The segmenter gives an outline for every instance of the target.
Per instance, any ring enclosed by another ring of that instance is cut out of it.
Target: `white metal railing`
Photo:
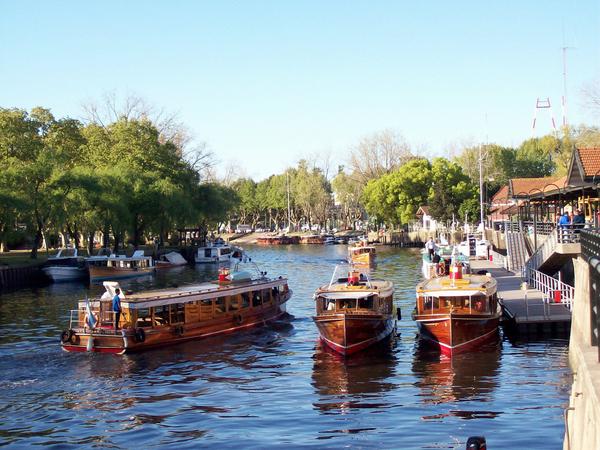
[[[527,268],[526,273],[526,279],[530,287],[534,288],[542,292],[545,301],[549,303],[561,303],[567,307],[571,312],[574,295],[574,288],[571,286],[559,280],[534,269]]]

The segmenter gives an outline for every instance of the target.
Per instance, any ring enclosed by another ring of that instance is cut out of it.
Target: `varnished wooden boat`
[[[277,235],[279,236],[268,236],[257,238],[256,243],[259,245],[283,245],[298,244],[301,239],[297,236]]]
[[[304,236],[300,237],[300,239],[299,243],[302,244],[323,244],[324,240],[323,236],[317,235],[306,235],[308,236]]]
[[[155,269],[155,265],[151,256],[144,256],[144,252],[140,250],[136,252],[130,257],[123,255],[98,256],[87,258],[85,260],[88,267],[89,275],[91,281],[109,280],[126,278],[152,274]]]
[[[343,355],[350,355],[360,351],[390,336],[395,327],[395,309],[393,303],[393,285],[390,281],[371,279],[355,270],[351,270],[347,277],[337,279],[335,271],[330,283],[317,289],[314,295],[316,306],[316,314],[313,318],[318,328],[321,340],[330,348]]]
[[[350,264],[370,265],[374,265],[376,262],[376,248],[373,246],[369,246],[365,240],[361,240],[354,246],[348,248],[348,260]]]
[[[89,351],[120,354],[138,351],[226,333],[230,333],[256,326],[275,319],[285,313],[285,304],[292,294],[288,287],[287,280],[282,278],[268,279],[263,274],[253,277],[247,272],[234,271],[230,274],[220,275],[219,281],[180,288],[159,290],[137,293],[120,293],[122,312],[118,330],[114,328],[114,314],[112,310],[112,299],[118,286],[118,282],[104,282],[105,292],[100,298],[80,301],[77,310],[72,310],[69,326],[61,335],[62,348],[67,351]]]
[[[413,318],[417,323],[421,337],[432,342],[440,349],[442,353],[450,356],[454,354],[471,350],[480,346],[485,342],[498,336],[498,327],[501,314],[501,310],[497,298],[497,284],[495,279],[486,275],[463,275],[460,266],[451,265],[451,275],[427,280],[417,285],[416,291],[417,299]]]

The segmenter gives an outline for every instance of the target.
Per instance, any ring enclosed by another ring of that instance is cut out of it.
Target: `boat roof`
[[[339,281],[322,286],[315,291],[315,297],[319,296],[332,299],[345,298],[363,298],[372,295],[382,295],[394,293],[393,292],[394,287],[392,282],[380,279],[373,279],[363,282],[356,286],[349,285],[344,278],[343,281]]]
[[[463,274],[463,278],[455,280],[451,280],[449,276],[431,278],[418,284],[416,288],[416,293],[422,293],[429,296],[439,297],[456,296],[470,296],[483,294],[489,296],[496,292],[497,286],[496,280],[492,277],[487,275]]]
[[[209,299],[217,297],[234,295],[254,290],[258,287],[261,289],[268,289],[288,283],[286,278],[262,278],[224,284],[218,284],[213,282],[209,282],[173,288],[169,288],[135,293],[125,293],[121,288],[121,302],[124,307],[131,309],[138,309],[164,305]],[[115,293],[115,289],[119,286],[118,282],[108,281],[103,283],[106,290],[101,299],[105,300],[112,299]]]

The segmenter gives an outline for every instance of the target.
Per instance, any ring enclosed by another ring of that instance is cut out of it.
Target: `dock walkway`
[[[519,276],[489,261],[472,259],[470,262],[472,271],[476,273],[481,270],[485,270],[491,273],[498,283],[498,296],[502,299],[501,303],[505,317],[515,326],[520,333],[539,333],[555,335],[568,335],[570,330],[571,312],[561,303],[554,303],[545,298],[542,292],[536,289],[529,288],[524,291],[521,287],[522,280]]]

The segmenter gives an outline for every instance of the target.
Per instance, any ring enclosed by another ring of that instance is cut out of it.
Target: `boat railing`
[[[84,309],[74,309],[70,310],[69,329],[80,329],[89,330],[91,329],[88,322],[87,311]],[[94,328],[95,330],[102,329],[110,331],[110,327],[114,327],[115,312],[111,311],[101,311],[99,315],[97,311],[92,311],[97,322]]]

